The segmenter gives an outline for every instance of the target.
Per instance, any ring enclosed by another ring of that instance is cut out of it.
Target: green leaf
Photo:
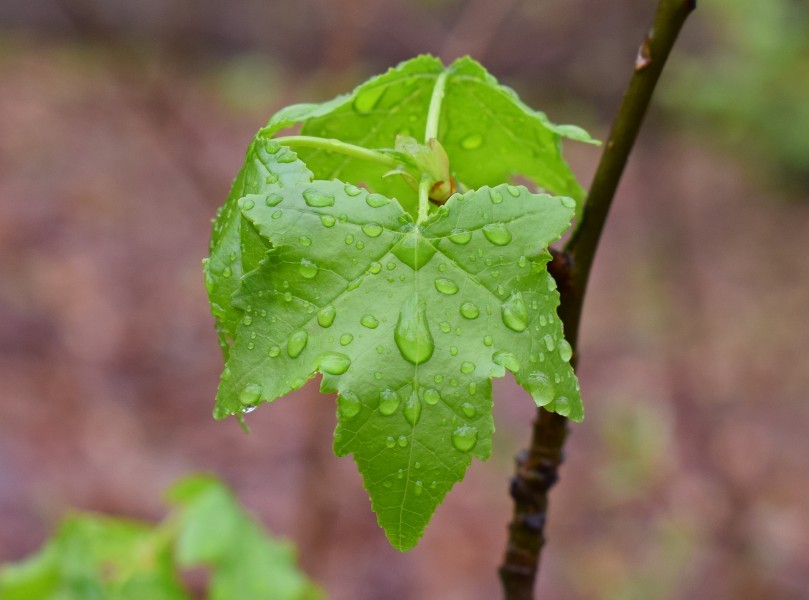
[[[233,298],[233,307],[244,311],[218,393],[214,416],[220,418],[252,410],[259,403],[272,401],[301,386],[318,372],[323,373],[321,391],[339,393],[335,450],[340,456],[353,452],[379,520],[393,546],[403,551],[415,545],[434,510],[455,482],[461,480],[474,455],[484,460],[491,452],[492,415],[491,380],[510,370],[539,406],[581,421],[582,409],[577,382],[569,362],[572,354],[555,311],[560,299],[545,265],[550,257],[546,247],[569,226],[575,206],[571,199],[531,193],[527,189],[504,184],[456,194],[420,225],[394,200],[341,181],[317,181],[246,196],[239,201],[244,216],[271,246],[258,268],[246,275]]]
[[[262,133],[268,136],[297,123],[302,123],[301,134],[337,139],[369,148],[394,148],[396,136],[420,136],[424,133],[432,91],[439,74],[447,73],[446,86],[438,132],[438,137],[446,150],[455,176],[464,189],[500,184],[519,174],[550,192],[575,198],[579,207],[584,194],[561,155],[561,139],[565,137],[578,141],[596,143],[585,131],[575,126],[552,124],[544,114],[525,105],[511,89],[501,85],[479,64],[470,58],[461,58],[446,68],[436,57],[418,56],[359,86],[351,93],[321,104],[304,104],[287,107],[272,117]],[[416,195],[399,177],[384,177],[388,170],[385,166],[369,165],[357,159],[316,149],[300,148],[298,154],[319,179],[337,178],[355,183],[363,182],[374,191],[397,199],[410,214],[415,214]]]
[[[296,553],[292,545],[269,539],[257,524],[241,507],[228,489],[215,479],[204,477],[191,477],[175,485],[169,493],[169,498],[182,506],[176,555],[179,566],[211,565],[213,569],[208,596],[210,600],[260,600],[266,598],[277,600],[314,600],[323,598],[323,593],[298,570]]]

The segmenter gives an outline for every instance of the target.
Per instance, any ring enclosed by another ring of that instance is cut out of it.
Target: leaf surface
[[[571,199],[530,193],[526,188],[502,184],[454,195],[419,226],[397,201],[342,182],[314,180],[304,185],[287,186],[268,193],[247,195],[239,201],[244,216],[271,246],[258,267],[246,275],[233,298],[233,307],[244,311],[217,396],[216,418],[243,413],[295,390],[320,371],[322,391],[339,393],[335,450],[340,456],[353,452],[379,520],[394,547],[404,551],[415,545],[434,510],[455,482],[461,480],[473,456],[484,459],[491,453],[492,415],[491,380],[509,370],[539,405],[579,421],[583,417],[577,382],[569,363],[571,352],[555,312],[560,299],[545,265],[550,257],[546,249],[569,226],[575,206]]]

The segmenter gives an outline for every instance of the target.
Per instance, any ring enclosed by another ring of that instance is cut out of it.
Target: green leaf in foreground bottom
[[[245,276],[233,299],[234,306],[244,311],[219,389],[215,417],[243,413],[297,389],[318,372],[323,374],[321,390],[339,393],[335,450],[339,455],[354,454],[379,521],[394,546],[403,551],[415,545],[434,510],[454,483],[462,479],[473,455],[485,460],[491,452],[492,416],[491,379],[510,370],[538,405],[578,421],[583,417],[577,382],[570,365],[571,350],[555,312],[560,299],[545,265],[550,257],[546,249],[569,225],[574,209],[573,200],[530,193],[525,187],[503,185],[456,194],[419,226],[396,201],[338,181],[314,181],[240,199],[242,214],[272,246],[258,268]]]

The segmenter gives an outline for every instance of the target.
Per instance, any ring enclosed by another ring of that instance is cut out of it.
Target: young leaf
[[[250,410],[300,387],[318,372],[323,374],[321,390],[339,392],[335,450],[340,456],[353,452],[381,525],[394,546],[403,551],[415,545],[434,510],[455,482],[461,480],[473,455],[485,460],[491,451],[492,416],[491,379],[510,370],[539,406],[579,421],[583,416],[577,382],[569,363],[571,353],[555,311],[560,300],[553,280],[544,267],[550,256],[545,248],[569,226],[575,203],[570,199],[530,193],[526,188],[504,185],[456,194],[418,226],[396,200],[342,182],[316,180],[304,185],[290,186],[265,194],[249,194],[239,201],[244,216],[271,246],[258,268],[246,275],[233,298],[233,306],[244,311],[219,389],[215,415],[220,418]]]
[[[562,137],[595,144],[586,132],[576,126],[552,124],[545,115],[526,106],[511,89],[501,85],[480,64],[466,56],[446,68],[436,57],[418,56],[359,86],[351,93],[321,104],[301,104],[283,109],[272,117],[263,131],[263,135],[271,135],[296,123],[302,123],[301,134],[337,139],[369,148],[392,148],[397,135],[419,136],[424,132],[432,93],[437,78],[444,73],[446,81],[438,135],[448,155],[455,177],[464,189],[496,185],[508,181],[512,176],[522,175],[552,193],[572,197],[580,204],[584,193],[560,154]],[[385,166],[369,165],[357,159],[316,149],[302,148],[297,153],[319,179],[337,178],[355,183],[364,182],[374,191],[398,199],[405,209],[415,215],[415,194],[400,178],[384,177],[388,170]]]

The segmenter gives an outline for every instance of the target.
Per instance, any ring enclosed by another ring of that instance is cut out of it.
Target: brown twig
[[[573,347],[575,362],[579,327],[584,297],[597,246],[613,199],[656,85],[670,52],[687,17],[696,7],[696,0],[659,0],[651,29],[640,46],[631,78],[616,116],[585,202],[582,220],[563,253],[555,253],[549,269],[559,285],[561,301],[559,315],[563,322],[567,338]],[[504,562],[499,571],[506,600],[532,600],[541,550],[545,541],[544,528],[547,517],[548,492],[557,479],[567,432],[567,419],[538,408],[529,448],[518,456],[516,473],[511,482],[511,492],[515,505]]]

